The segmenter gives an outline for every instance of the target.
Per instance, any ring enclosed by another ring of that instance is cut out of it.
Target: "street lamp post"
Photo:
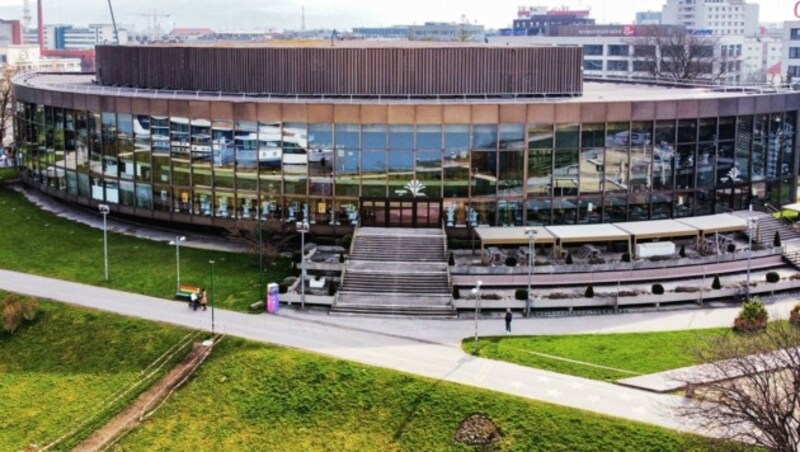
[[[531,306],[532,278],[535,261],[534,256],[535,242],[537,234],[536,228],[531,227],[525,228],[525,234],[529,240],[528,279],[527,295],[526,300],[526,316],[530,315]]]
[[[305,297],[305,289],[306,271],[304,263],[305,261],[305,234],[310,231],[310,224],[306,220],[296,223],[297,230],[301,235],[301,279],[300,283],[301,287],[301,309],[304,309]]]
[[[264,261],[263,232],[263,228],[262,221],[263,223],[262,212],[261,208],[257,208],[258,229],[259,251],[259,277],[261,301],[265,299],[265,295],[264,290],[265,290],[264,277],[264,267],[263,269]]]
[[[751,269],[752,243],[752,237],[757,227],[757,219],[754,217],[748,217],[748,259],[747,274],[746,293],[746,297],[748,301],[750,298],[750,291]]]
[[[109,279],[108,251],[107,232],[107,215],[109,214],[110,210],[109,206],[105,204],[99,204],[98,207],[99,212],[103,217],[103,228],[104,250],[104,279],[107,283]]]
[[[209,260],[211,275],[210,293],[211,297],[211,330],[213,336],[215,333],[215,315],[214,292],[214,268],[215,260]]]
[[[474,335],[474,340],[477,341],[478,339],[478,317],[479,313],[480,293],[480,289],[482,285],[482,280],[476,281],[476,286],[472,289],[472,293],[475,298],[475,312]]]
[[[175,240],[169,242],[170,245],[174,245],[176,248],[176,293],[181,291],[180,290],[180,243],[186,240],[186,236],[176,236]]]

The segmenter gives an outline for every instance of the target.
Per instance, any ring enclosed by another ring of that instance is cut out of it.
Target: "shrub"
[[[592,284],[588,285],[585,291],[584,296],[587,298],[593,298],[595,294],[594,291]]]
[[[731,243],[727,245],[727,250],[729,253],[733,253],[736,251],[736,247],[735,244]]]
[[[654,295],[660,295],[664,294],[664,288],[662,284],[656,283],[657,284],[653,284],[651,290]]]
[[[573,295],[568,293],[562,292],[553,292],[545,296],[549,299],[569,299],[573,298]]]
[[[517,260],[515,257],[511,256],[508,256],[505,261],[505,265],[509,267],[515,267],[517,264]]]
[[[38,302],[32,298],[23,298],[14,294],[7,294],[0,302],[0,313],[2,316],[2,321],[3,329],[10,334],[14,334],[25,321],[30,322],[34,320],[38,313]]]
[[[713,289],[717,290],[722,288],[721,282],[720,281],[719,276],[715,276],[713,281],[712,284],[712,289]]]
[[[800,325],[800,304],[796,304],[790,313],[789,322],[793,325],[797,326]]]
[[[456,300],[460,299],[461,297],[460,293],[460,289],[457,287],[453,287],[452,294],[452,298]]]
[[[622,262],[630,262],[631,260],[631,255],[628,253],[624,253],[621,258]]]
[[[739,315],[734,322],[734,330],[741,332],[754,332],[766,329],[768,321],[768,313],[762,302],[757,298],[752,298],[744,303]]]
[[[781,245],[780,231],[775,231],[775,234],[773,240],[773,246],[778,247],[782,246]]]
[[[502,298],[499,294],[495,293],[482,293],[480,297],[483,300],[491,300],[495,301],[503,299]]]
[[[780,281],[780,276],[777,272],[771,271],[766,274],[766,281],[770,283],[776,283]]]
[[[453,266],[455,265],[455,260],[454,255],[451,251],[449,254],[448,261],[448,265]]]
[[[288,291],[288,287],[286,284],[282,283],[280,284],[279,285],[279,293],[282,294],[286,294]]]
[[[528,293],[527,289],[522,289],[520,288],[515,290],[515,299],[518,300],[527,300],[528,298]]]
[[[568,253],[566,258],[565,263],[569,265],[573,264],[573,259],[571,255],[571,253]]]
[[[686,254],[685,245],[682,245],[679,252],[679,256],[682,258],[685,258],[686,256]]]
[[[700,291],[701,290],[699,287],[695,286],[679,286],[675,288],[675,292],[678,293],[695,293]]]
[[[331,282],[328,286],[328,295],[331,296],[335,296],[337,290],[336,285],[335,283]]]
[[[340,263],[344,263],[345,262],[345,258],[343,253],[340,253],[339,256],[339,261]]]
[[[302,272],[297,262],[295,262],[292,266],[291,275],[296,277],[300,277]]]

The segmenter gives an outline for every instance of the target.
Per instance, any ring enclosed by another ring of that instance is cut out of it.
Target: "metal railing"
[[[764,94],[774,93],[793,92],[798,91],[798,85],[788,83],[772,84],[766,83],[760,84],[746,83],[718,80],[714,81],[710,80],[678,80],[666,78],[637,76],[607,75],[584,75],[584,81],[595,82],[614,82],[619,83],[642,84],[683,88],[703,88],[717,91],[730,92],[738,92]]]

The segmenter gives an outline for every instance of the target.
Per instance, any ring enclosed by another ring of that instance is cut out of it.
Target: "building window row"
[[[796,113],[714,118],[600,123],[546,124],[400,125],[263,122],[101,113],[19,104],[17,122],[20,161],[26,176],[67,195],[142,209],[226,219],[278,218],[291,221],[304,216],[317,223],[349,225],[357,221],[359,198],[410,197],[407,185],[414,180],[422,182],[425,197],[443,200],[455,227],[473,223],[499,225],[592,223],[707,214],[760,202],[787,203],[794,197]]]

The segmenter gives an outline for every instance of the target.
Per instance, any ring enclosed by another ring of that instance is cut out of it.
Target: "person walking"
[[[202,306],[202,310],[205,311],[207,310],[208,299],[207,298],[207,293],[205,289],[201,289],[200,300],[200,305]]]
[[[506,334],[512,333],[511,332],[511,324],[513,317],[512,312],[510,308],[507,308],[505,315],[505,324]]]

